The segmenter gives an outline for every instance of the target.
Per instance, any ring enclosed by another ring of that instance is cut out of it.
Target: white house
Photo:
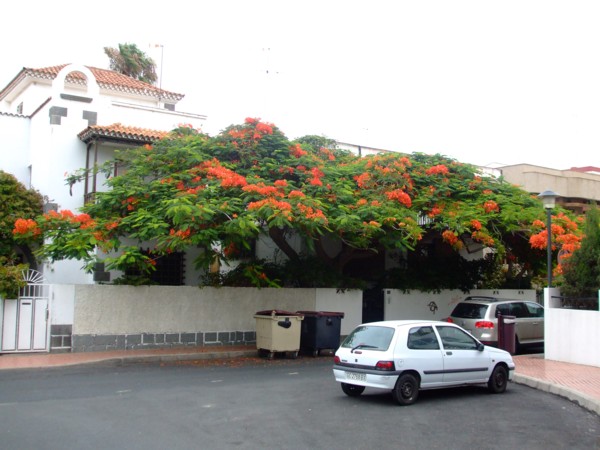
[[[65,174],[83,168],[90,168],[111,158],[115,148],[134,147],[155,141],[181,124],[187,124],[200,129],[207,118],[203,115],[176,111],[176,105],[184,96],[109,70],[71,64],[37,69],[23,68],[0,93],[0,169],[14,175],[27,187],[34,188],[47,198],[47,209],[68,209],[76,212],[83,204],[85,198],[102,189],[102,180],[92,177],[86,182],[73,186],[72,193],[65,182]],[[85,284],[93,282],[92,275],[80,271],[81,263],[77,261],[66,261],[43,266],[42,270],[47,283],[61,283]]]

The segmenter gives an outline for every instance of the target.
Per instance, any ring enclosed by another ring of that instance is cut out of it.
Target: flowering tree
[[[118,153],[114,161],[101,169],[113,174],[115,163],[122,174],[108,179],[109,191],[97,194],[96,201],[85,206],[79,216],[66,211],[44,215],[34,222],[15,228],[15,233],[25,240],[40,230],[48,240],[39,255],[53,260],[71,258],[94,262],[96,247],[104,252],[118,251],[120,256],[107,260],[110,268],[136,267],[140,271],[151,270],[155,259],[167,253],[197,247],[205,250],[196,263],[207,268],[216,260],[225,261],[237,258],[259,236],[269,236],[291,263],[298,266],[309,254],[323,266],[342,275],[353,263],[375,258],[387,251],[404,255],[418,249],[421,242],[435,235],[449,249],[458,251],[468,242],[496,249],[495,257],[503,260],[519,247],[515,242],[527,242],[534,221],[545,216],[539,200],[502,180],[480,176],[474,167],[440,155],[387,153],[365,158],[328,146],[314,136],[292,141],[273,125],[249,117],[243,124],[231,126],[213,138],[186,127],[180,127],[155,144]],[[268,285],[269,278],[262,271],[246,272],[257,284]],[[67,181],[71,185],[86,176],[83,171],[70,176]],[[140,243],[151,243],[151,253],[139,252]],[[301,237],[303,246],[294,245],[292,237]]]

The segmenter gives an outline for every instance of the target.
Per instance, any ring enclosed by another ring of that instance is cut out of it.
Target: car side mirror
[[[477,348],[478,351],[483,351],[485,349],[485,345],[481,343],[478,343]]]

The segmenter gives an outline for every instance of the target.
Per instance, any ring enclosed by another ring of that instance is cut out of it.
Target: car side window
[[[519,302],[520,303],[512,303],[511,306],[511,315],[513,315],[517,318],[520,318],[529,317],[529,313],[527,309],[524,304]]]
[[[496,312],[495,314],[497,318],[500,315],[507,316],[505,315],[510,315],[510,309],[509,304],[500,304],[496,305]]]
[[[457,328],[448,326],[435,326],[438,332],[442,341],[443,346],[445,350],[477,350],[478,346],[477,341],[465,332]]]
[[[430,326],[423,326],[409,329],[407,345],[408,349],[421,350],[428,350],[439,349],[439,343],[437,337],[434,332],[433,328]]]
[[[525,302],[524,304],[528,311],[530,317],[544,317],[544,309],[542,306],[532,302]]]

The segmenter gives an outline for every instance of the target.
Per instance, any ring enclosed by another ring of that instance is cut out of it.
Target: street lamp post
[[[552,221],[551,215],[556,203],[556,199],[559,195],[554,192],[550,190],[546,190],[537,196],[542,199],[543,205],[547,213],[547,268],[548,288],[552,287],[552,231],[551,227]]]

